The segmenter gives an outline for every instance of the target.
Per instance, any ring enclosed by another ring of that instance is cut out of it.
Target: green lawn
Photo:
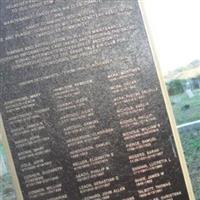
[[[192,128],[189,132],[187,131],[181,132],[179,131],[184,151],[187,163],[195,194],[197,200],[200,200],[200,129]],[[186,93],[174,96],[170,96],[170,98],[172,105],[177,124],[180,125],[186,123],[192,122],[198,120],[200,120],[200,90],[194,90],[193,92],[194,96],[193,98],[189,98]]]
[[[178,125],[194,121],[199,120],[200,120],[200,90],[194,90],[193,93],[194,93],[194,97],[193,98],[189,98],[185,93],[180,95],[172,96],[170,97],[172,104],[176,121]],[[185,106],[186,108],[183,107]]]
[[[194,192],[195,192],[196,200],[200,200],[200,129],[198,130],[192,130],[191,132],[187,132],[181,133],[180,131],[180,135],[184,151],[187,163],[189,170],[190,176],[192,181]]]
[[[0,144],[0,169],[1,171],[0,176],[1,174],[0,179],[0,200],[16,200],[15,192],[13,187],[11,179],[10,174],[9,175],[6,169],[6,171],[2,171],[5,170],[3,166],[4,166],[4,163],[6,163],[6,159],[4,150],[2,144]]]

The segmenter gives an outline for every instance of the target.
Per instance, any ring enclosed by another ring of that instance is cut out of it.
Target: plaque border
[[[161,69],[158,57],[158,51],[155,46],[155,41],[153,38],[150,26],[148,22],[147,15],[146,16],[147,11],[145,8],[144,4],[145,0],[138,0],[139,5],[143,20],[143,21],[148,39],[152,54],[155,66],[161,89],[161,90],[165,104],[165,105],[169,119],[170,124],[172,129],[172,132],[179,159],[182,171],[184,177],[187,190],[190,200],[195,200],[195,197],[190,177],[188,169],[186,162],[184,153],[179,133],[176,125],[176,121],[173,112],[172,106],[170,102],[170,99],[168,94],[167,89]]]

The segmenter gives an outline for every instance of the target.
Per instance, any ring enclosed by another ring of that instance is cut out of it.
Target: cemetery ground
[[[196,90],[193,90],[194,97],[190,98],[188,97],[186,93],[178,94],[179,95],[170,96],[171,101],[173,109],[177,124],[178,125],[195,121],[200,120],[200,89]]]
[[[191,129],[190,132],[185,131],[183,132],[179,131],[186,159],[190,175],[192,182],[193,187],[196,198],[196,200],[200,200],[200,129]]]
[[[15,192],[13,187],[11,177],[9,173],[3,173],[2,169],[3,170],[4,169],[3,165],[4,161],[6,158],[5,159],[5,154],[2,144],[0,144],[0,171],[1,169],[0,178],[0,200],[16,200]]]
[[[196,126],[192,125],[188,126],[190,128],[184,128],[179,129],[179,133],[180,135],[183,148],[190,175],[192,181],[193,187],[195,194],[197,200],[200,200],[200,124]],[[200,89],[196,89],[198,90],[193,90],[192,92],[194,96],[191,98],[185,93],[180,94],[172,96],[170,96],[170,98],[172,105],[177,124],[178,125],[180,125],[200,120]]]

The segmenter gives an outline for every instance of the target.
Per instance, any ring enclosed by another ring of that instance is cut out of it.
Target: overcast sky
[[[178,67],[183,66],[188,64],[192,61],[196,59],[200,59],[200,0],[139,0],[144,4],[145,10],[154,41],[155,46],[159,57],[160,65],[163,70],[165,74],[170,71]]]

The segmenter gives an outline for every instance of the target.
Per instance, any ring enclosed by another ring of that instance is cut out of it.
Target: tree
[[[168,91],[170,96],[181,94],[185,91],[184,90],[183,85],[181,80],[174,80],[170,81],[167,85]]]

